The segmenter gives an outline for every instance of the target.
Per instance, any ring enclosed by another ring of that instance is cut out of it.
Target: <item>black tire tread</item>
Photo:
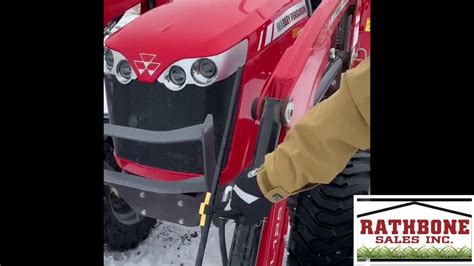
[[[303,193],[298,196],[296,209],[293,216],[288,247],[288,265],[292,266],[321,265],[353,265],[353,195],[369,194],[370,166],[370,152],[359,152],[350,161],[344,171],[340,174],[328,185],[321,185]]]

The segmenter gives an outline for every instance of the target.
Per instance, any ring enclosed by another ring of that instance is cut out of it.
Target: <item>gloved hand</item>
[[[245,225],[257,225],[267,216],[273,204],[265,198],[258,186],[257,179],[257,169],[248,168],[241,173],[236,179],[235,185],[233,185],[230,199],[225,207],[223,212],[220,212],[216,215],[223,217],[231,217],[233,218],[238,217],[238,222]]]

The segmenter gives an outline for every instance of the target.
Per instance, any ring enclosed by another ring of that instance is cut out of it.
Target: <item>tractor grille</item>
[[[225,125],[231,93],[236,74],[234,74],[228,78],[204,88],[193,85],[188,85],[180,91],[171,91],[163,85],[158,83],[150,84],[133,80],[127,85],[120,84],[114,76],[105,76],[107,100],[110,121],[112,124],[155,131],[164,131],[177,129],[203,123],[207,114],[213,114],[216,156],[219,149]],[[200,141],[171,144],[152,144],[114,138],[115,152],[119,157],[139,164],[166,170],[193,173],[203,173],[202,145]],[[225,147],[227,153],[230,147]],[[226,146],[231,145],[228,140]]]

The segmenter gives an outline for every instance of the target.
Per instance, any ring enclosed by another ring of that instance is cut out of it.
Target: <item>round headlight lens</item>
[[[196,82],[197,83],[203,85],[207,85],[213,82],[215,79],[217,75],[217,66],[212,60],[204,58],[205,59],[200,59],[195,62],[192,67],[192,74],[193,78]]]
[[[130,64],[125,60],[124,60],[120,62],[117,67],[117,75],[116,75],[119,82],[123,83],[121,84],[126,84],[130,82],[132,75],[132,70]]]
[[[217,71],[217,68],[213,61],[212,61],[208,59],[201,59],[203,60],[199,60],[199,70],[202,75],[207,78],[213,78]]]
[[[112,51],[110,49],[106,49],[104,57],[105,57],[105,62],[107,70],[112,70],[114,62],[114,57]]]
[[[176,66],[171,67],[169,74],[171,82],[178,86],[182,86],[185,83],[186,79],[186,74],[182,67]]]

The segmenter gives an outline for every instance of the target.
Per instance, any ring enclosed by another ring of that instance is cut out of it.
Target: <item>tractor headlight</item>
[[[216,65],[212,60],[205,58],[204,59],[200,59],[196,61],[193,65],[191,69],[192,76],[196,83],[203,84],[201,85],[212,83],[217,76],[217,69]]]
[[[104,53],[104,74],[108,76],[112,75],[122,84],[126,84],[130,83],[132,79],[136,79],[137,77],[134,71],[126,58],[119,52],[109,48],[105,48]]]
[[[119,63],[118,63],[116,71],[116,76],[118,81],[123,84],[127,84],[131,81],[132,75],[132,70],[130,64],[125,60],[123,60]]]
[[[178,66],[172,66],[169,73],[169,77],[172,83],[179,87],[180,87],[185,83],[186,79],[186,74],[183,68],[182,68]]]
[[[105,57],[105,65],[107,70],[110,71],[112,70],[114,63],[114,57],[112,51],[110,49],[106,49],[104,57]]]
[[[173,91],[178,91],[184,88],[188,85],[194,85],[200,87],[206,87],[223,80],[231,76],[241,67],[245,64],[247,56],[248,40],[244,39],[239,43],[227,50],[218,54],[203,57],[187,58],[181,59],[172,63],[161,73],[157,79],[158,83],[163,84],[169,89]]]

